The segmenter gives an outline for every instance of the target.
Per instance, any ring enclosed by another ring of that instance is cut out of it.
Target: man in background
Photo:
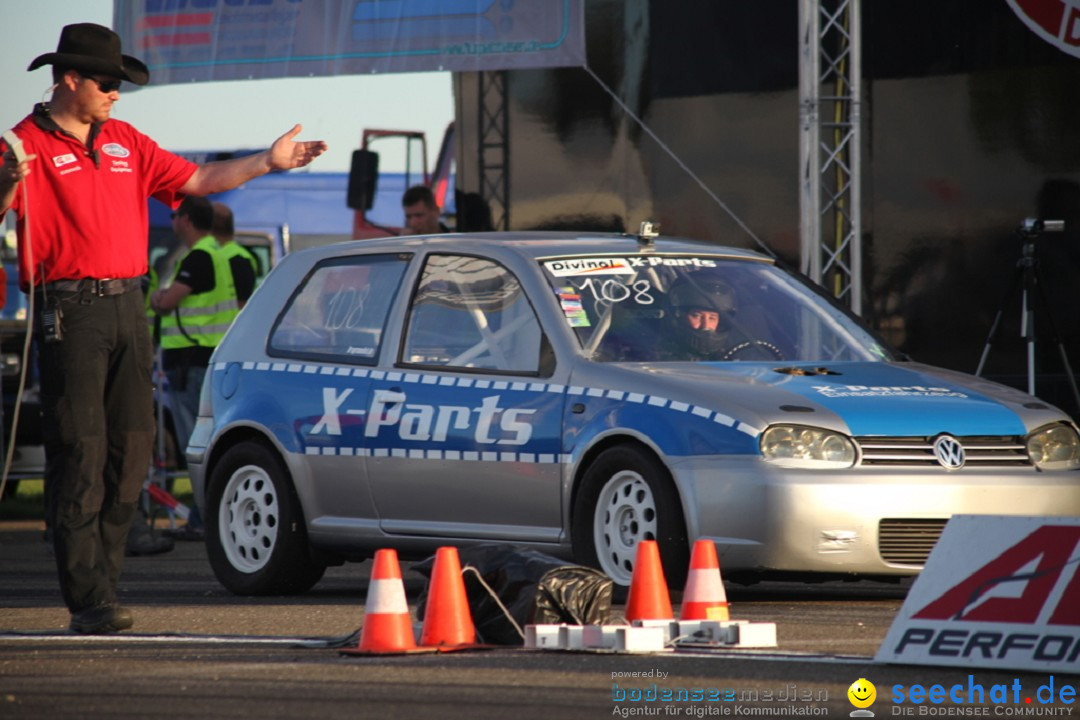
[[[408,234],[421,235],[446,233],[451,231],[440,220],[441,209],[437,204],[433,193],[427,186],[412,186],[403,195],[402,202],[405,218],[405,226]]]
[[[209,200],[201,197],[186,196],[172,216],[173,230],[189,250],[181,260],[169,284],[150,295],[150,307],[161,316],[162,365],[168,380],[172,414],[178,449],[182,452],[187,447],[198,412],[200,392],[213,352],[239,312],[239,303],[228,260],[212,231],[215,214]],[[204,531],[200,515],[195,507],[179,539],[202,540]]]
[[[227,205],[221,202],[212,202],[213,220],[212,232],[219,244],[220,248],[230,267],[239,307],[243,308],[253,292],[260,274],[258,261],[255,256],[235,240],[235,229],[233,213]]]

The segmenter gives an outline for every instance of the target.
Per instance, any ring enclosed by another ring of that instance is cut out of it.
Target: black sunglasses
[[[100,91],[105,94],[120,90],[122,84],[122,80],[104,80],[88,75],[81,75],[81,77],[91,80],[95,83]]]

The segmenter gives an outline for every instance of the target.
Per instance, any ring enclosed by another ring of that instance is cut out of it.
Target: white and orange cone
[[[701,620],[724,621],[730,620],[729,606],[721,576],[715,545],[711,540],[697,540],[694,545],[680,613],[680,620]]]
[[[416,645],[400,567],[395,549],[380,549],[376,553],[365,605],[365,614],[358,647],[347,652],[351,654],[389,654],[410,652],[416,650]]]

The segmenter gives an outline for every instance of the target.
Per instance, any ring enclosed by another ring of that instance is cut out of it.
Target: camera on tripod
[[[1038,276],[1038,263],[1036,257],[1036,239],[1045,233],[1060,233],[1065,231],[1065,221],[1024,218],[1015,232],[1023,241],[1021,256],[1017,262],[1012,283],[996,313],[975,374],[981,377],[992,345],[1001,326],[1003,315],[1012,295],[1018,291],[1021,295],[1020,335],[1026,343],[1027,366],[1027,392],[1031,395],[1036,395],[1035,382],[1035,345],[1036,341],[1035,324],[1035,308],[1040,308],[1051,330],[1051,338],[1057,347],[1076,406],[1080,409],[1080,392],[1062,341],[1043,290],[1043,284]]]
[[[1017,233],[1023,237],[1036,237],[1044,233],[1057,233],[1064,232],[1065,228],[1065,220],[1046,220],[1035,218],[1025,218],[1021,223],[1017,229]]]

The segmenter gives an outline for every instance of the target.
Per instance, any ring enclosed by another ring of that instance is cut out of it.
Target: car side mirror
[[[377,187],[378,173],[378,153],[362,149],[353,151],[347,189],[347,206],[354,210],[368,210],[372,208]]]

